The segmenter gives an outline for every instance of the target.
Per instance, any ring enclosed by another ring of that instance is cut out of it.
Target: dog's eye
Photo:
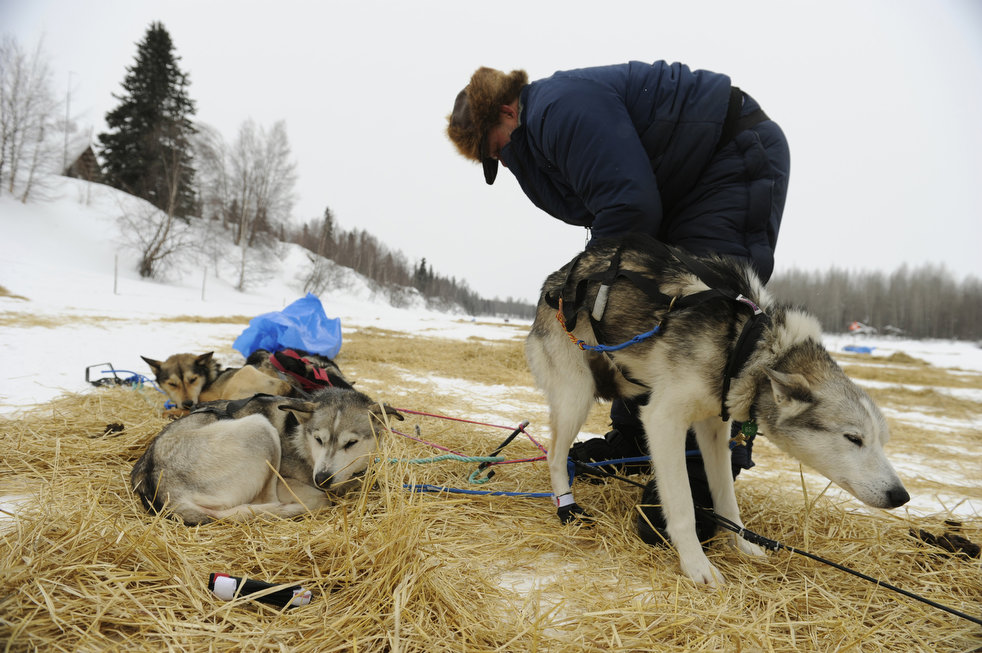
[[[862,446],[864,441],[857,435],[848,433],[843,435],[848,441],[858,446]]]
[[[318,445],[323,446],[323,442],[320,436],[315,436],[315,438],[314,438]]]
[[[186,382],[189,383],[193,383],[197,381],[198,377],[196,376],[189,376]]]
[[[347,450],[351,448],[357,444],[357,440],[351,440],[344,444],[343,449]]]

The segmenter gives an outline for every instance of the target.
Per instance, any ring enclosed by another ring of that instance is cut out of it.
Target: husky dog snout
[[[321,408],[305,422],[303,438],[293,443],[300,453],[310,461],[314,486],[340,495],[355,486],[357,477],[363,474],[367,468],[377,447],[375,432],[382,427],[380,421],[383,413],[400,420],[404,418],[396,410],[386,406],[381,407],[366,396],[353,390],[344,390],[334,388],[319,391],[313,395],[313,399]]]
[[[901,506],[910,501],[910,495],[902,484],[899,484],[899,478],[898,480],[898,485],[891,487],[888,491],[888,501],[887,505],[878,507],[893,508]]]
[[[795,370],[783,372],[765,366],[756,404],[756,415],[767,435],[782,450],[815,469],[867,505],[879,508],[896,508],[908,502],[910,497],[882,449],[890,439],[888,426],[882,413],[865,391],[849,379],[815,338],[791,346],[776,366]],[[800,314],[792,320],[804,320]]]

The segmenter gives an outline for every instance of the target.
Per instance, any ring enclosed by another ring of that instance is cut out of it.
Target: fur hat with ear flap
[[[469,83],[456,97],[453,112],[447,116],[448,121],[447,134],[463,156],[484,164],[485,177],[488,184],[493,183],[497,168],[497,161],[488,157],[486,149],[486,137],[489,130],[498,123],[500,107],[516,99],[524,86],[528,84],[528,74],[523,70],[516,70],[509,73],[486,67],[481,67],[473,74]]]

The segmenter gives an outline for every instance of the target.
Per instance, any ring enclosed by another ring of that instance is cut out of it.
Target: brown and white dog
[[[260,365],[247,365],[240,368],[223,368],[213,357],[213,351],[202,354],[182,353],[173,355],[162,361],[141,356],[154,373],[156,382],[178,409],[186,411],[203,402],[227,399],[229,400],[246,398],[261,393],[279,396],[290,396],[294,394],[292,384],[280,375],[267,362]]]

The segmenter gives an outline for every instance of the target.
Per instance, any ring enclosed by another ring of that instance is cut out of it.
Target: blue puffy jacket
[[[698,254],[715,253],[750,259],[765,280],[770,276],[787,186],[789,157],[786,140],[778,125],[768,119],[737,135],[718,150],[732,87],[728,76],[661,61],[652,64],[637,62],[559,72],[525,86],[520,96],[520,122],[500,154],[500,160],[510,169],[531,201],[549,214],[571,224],[591,227],[594,239],[640,231]],[[750,96],[743,95],[742,115],[760,109]]]

